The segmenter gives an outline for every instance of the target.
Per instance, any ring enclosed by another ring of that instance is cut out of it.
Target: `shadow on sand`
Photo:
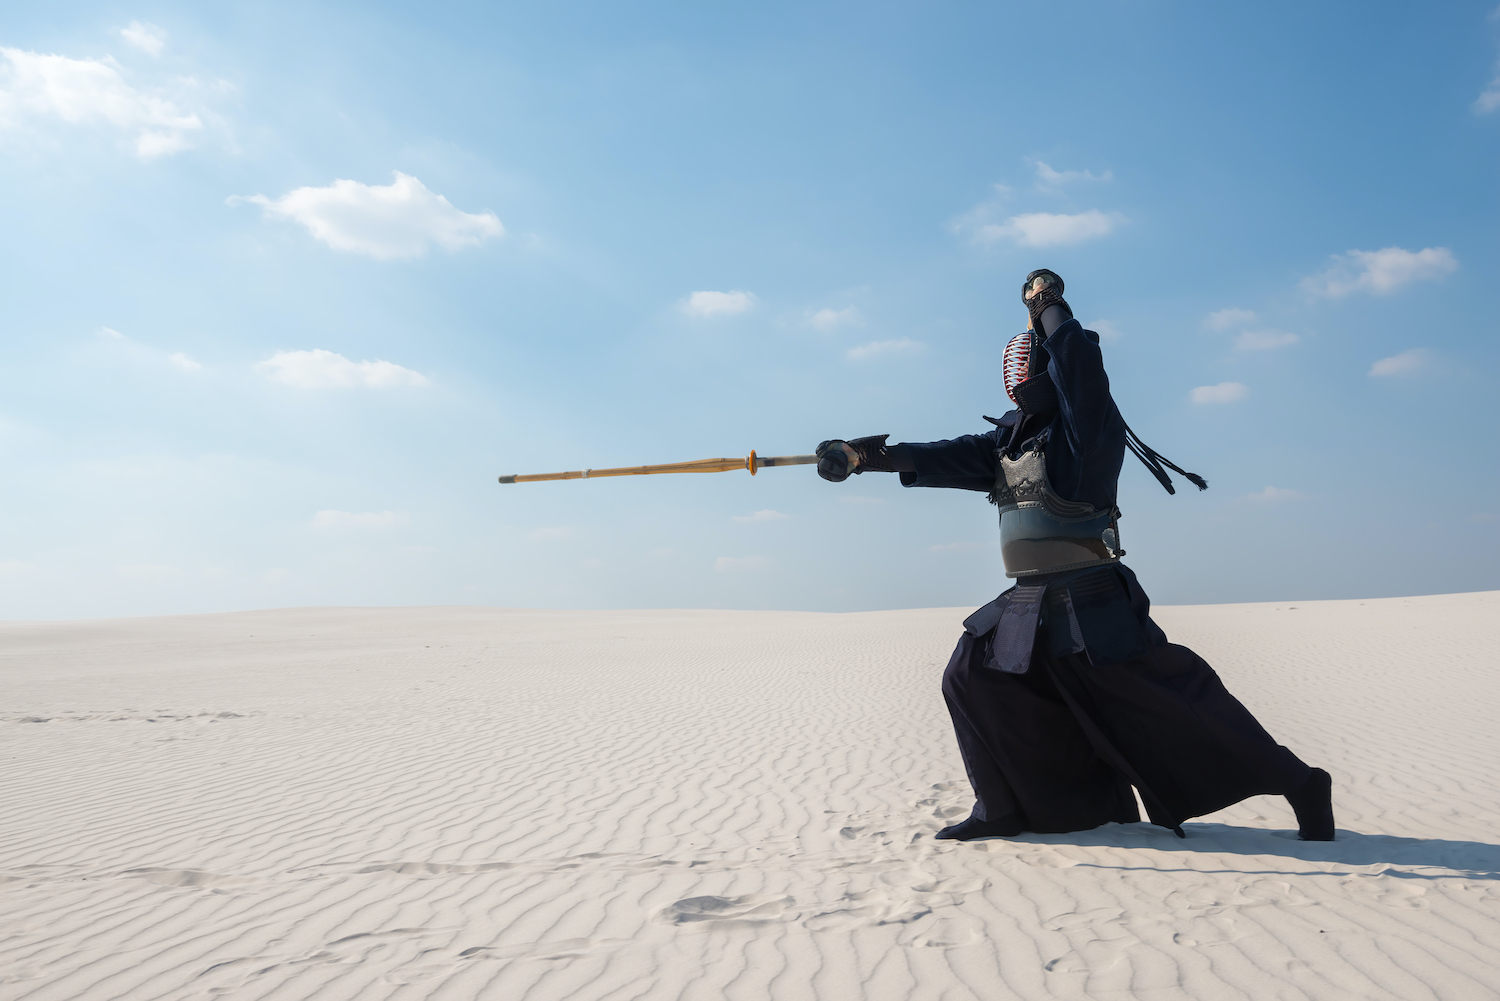
[[[1185,867],[1197,872],[1223,872],[1303,874],[1309,869],[1279,870],[1266,868],[1268,855],[1308,862],[1314,871],[1322,865],[1358,867],[1396,877],[1421,879],[1456,878],[1500,880],[1500,845],[1478,842],[1371,835],[1339,830],[1334,842],[1302,842],[1293,831],[1249,828],[1210,823],[1185,823],[1186,839],[1179,839],[1165,829],[1142,823],[1122,825],[1112,823],[1090,831],[1051,835],[1028,834],[1004,840],[1011,844],[1154,849],[1158,851],[1215,855],[1222,864],[1233,861],[1223,856],[1244,855],[1244,867],[1213,868]],[[1115,866],[1092,862],[1078,865],[1126,870],[1147,868],[1165,872],[1160,866]],[[1445,870],[1414,872],[1407,868]]]

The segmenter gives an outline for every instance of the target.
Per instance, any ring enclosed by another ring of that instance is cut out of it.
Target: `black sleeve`
[[[1069,448],[1078,458],[1088,454],[1099,443],[1112,407],[1109,387],[1096,334],[1085,330],[1076,320],[1069,320],[1044,341],[1043,345],[1049,356],[1048,371],[1058,391],[1060,410]]]
[[[916,471],[899,473],[903,486],[958,488],[986,492],[994,488],[997,457],[996,430],[985,433],[926,443],[901,443],[901,447]]]

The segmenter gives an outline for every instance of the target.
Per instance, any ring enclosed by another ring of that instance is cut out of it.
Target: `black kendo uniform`
[[[1303,838],[1326,840],[1334,836],[1327,773],[1310,767],[1272,738],[1200,656],[1170,641],[1149,616],[1149,600],[1132,571],[1121,562],[1115,495],[1129,432],[1109,392],[1097,334],[1053,308],[1047,336],[1036,353],[1056,391],[1040,404],[990,419],[993,430],[943,441],[884,446],[884,438],[856,440],[864,467],[898,472],[904,486],[956,488],[984,492],[1001,508],[1002,556],[1017,585],[968,617],[941,684],[976,801],[970,818],[937,835],[955,839],[1033,832],[1070,832],[1141,819],[1130,786],[1139,790],[1152,822],[1183,834],[1180,823],[1258,794],[1286,794],[1296,809]]]

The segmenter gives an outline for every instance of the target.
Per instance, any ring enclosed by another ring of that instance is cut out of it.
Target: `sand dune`
[[[143,1001],[147,999],[909,999],[1489,999],[1500,997],[1500,592],[1405,599],[1163,608],[1157,616],[1173,639],[1199,649],[1284,743],[1334,774],[1340,833],[1335,843],[1298,843],[1284,801],[1260,798],[1188,824],[1186,842],[1145,824],[960,845],[929,837],[971,804],[937,684],[966,608],[854,614],[711,612],[545,612],[484,609],[308,609],[123,621],[1,624],[0,996],[9,1001]]]

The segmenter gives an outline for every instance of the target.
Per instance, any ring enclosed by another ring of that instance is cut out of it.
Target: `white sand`
[[[1298,843],[1285,802],[1262,797],[1188,825],[1188,841],[1144,824],[965,844],[932,841],[930,834],[971,804],[937,683],[967,608],[860,614],[320,609],[98,622],[1,625],[0,998],[111,1001],[222,996],[235,999],[791,999],[921,998],[1492,999],[1500,996],[1500,592],[1405,599],[1165,608],[1157,616],[1172,638],[1198,649],[1279,739],[1334,774],[1340,836],[1333,844]]]

